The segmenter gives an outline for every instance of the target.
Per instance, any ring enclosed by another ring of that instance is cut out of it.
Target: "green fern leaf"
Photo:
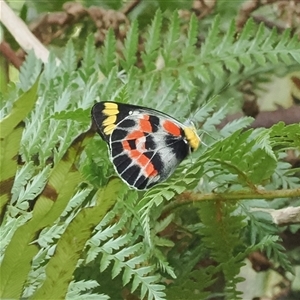
[[[39,75],[40,75],[42,68],[42,64],[40,60],[35,57],[34,51],[28,51],[28,54],[25,60],[20,69],[20,73],[19,77],[20,83],[19,81],[19,86],[22,90],[24,92],[28,91],[30,87],[34,86],[33,85],[37,80]]]
[[[231,20],[229,27],[227,30],[225,35],[222,40],[220,45],[217,49],[216,55],[220,55],[223,50],[228,48],[232,45],[234,41],[234,37],[236,33],[236,29],[235,22],[234,20]]]
[[[112,29],[110,28],[107,33],[105,38],[104,45],[101,50],[100,65],[100,70],[107,78],[112,68],[115,67],[115,62],[116,58],[115,54],[116,46],[116,41],[114,33]]]
[[[62,63],[61,65],[63,70],[68,73],[72,73],[76,69],[77,65],[75,51],[74,46],[71,40],[69,40],[65,48],[64,54],[62,58]]]
[[[116,238],[112,238],[102,245],[102,250],[106,252],[107,253],[111,254],[114,251],[112,250],[117,250],[121,247],[122,247],[126,244],[127,244],[130,238],[130,236],[128,235],[121,235]]]
[[[158,51],[160,44],[160,33],[162,22],[162,14],[160,10],[157,10],[154,18],[150,27],[148,31],[147,38],[146,36],[145,50],[141,55],[146,71],[150,71],[154,69],[155,68],[155,64],[154,63],[158,55]]]
[[[270,50],[273,49],[273,45],[275,44],[277,40],[277,36],[278,36],[276,28],[274,28],[276,27],[272,28],[271,32],[265,37],[265,40],[263,44],[262,45],[262,49]],[[254,48],[254,43],[252,47]]]
[[[11,190],[12,196],[11,201],[12,205],[16,200],[18,198],[18,194],[21,189],[23,188],[30,178],[32,178],[33,175],[35,171],[34,163],[32,161],[27,164],[26,164],[19,169],[18,170],[16,174],[15,180],[13,186]]]
[[[253,56],[257,63],[262,66],[265,66],[266,62],[266,60],[265,56],[261,53],[253,53]]]
[[[138,24],[136,20],[131,23],[130,29],[126,36],[126,38],[124,44],[124,48],[123,52],[124,56],[124,60],[121,60],[120,62],[123,68],[128,72],[132,66],[136,63],[137,58],[136,55],[138,44]]]
[[[254,131],[253,131],[252,135],[253,137],[256,141],[258,146],[262,149],[268,154],[275,160],[277,160],[277,159],[274,153],[271,145],[270,134],[270,130],[265,129],[261,128],[263,129],[258,129]]]
[[[225,60],[224,59],[224,63],[226,67],[227,67],[229,71],[234,73],[238,73],[238,72],[240,68],[240,66],[238,62],[235,58],[229,58]]]
[[[210,29],[207,37],[206,38],[204,43],[201,48],[201,58],[203,58],[209,54],[215,47],[215,46],[217,43],[217,38],[219,31],[220,21],[220,17],[218,16],[217,15],[214,19]]]
[[[95,71],[95,62],[96,52],[94,44],[94,38],[92,34],[90,34],[87,38],[85,43],[83,55],[82,66],[80,69],[82,70],[82,75],[84,80],[86,81]]]
[[[233,50],[235,54],[242,53],[244,52],[247,46],[248,42],[248,41],[253,35],[255,26],[254,23],[253,19],[248,19],[246,23],[243,28],[243,29],[236,42],[235,44],[234,42],[234,50]],[[253,47],[253,44],[252,45]]]
[[[192,119],[200,123],[203,123],[206,118],[214,111],[217,105],[218,99],[219,101],[219,96],[215,96],[207,101],[205,104],[198,109]]]
[[[198,21],[196,16],[194,15],[196,14],[192,14],[190,18],[189,25],[186,42],[185,44],[185,48],[183,48],[182,53],[182,60],[185,61],[189,59],[192,59],[194,50],[197,42],[198,30]]]
[[[174,48],[176,50],[180,35],[180,31],[179,20],[178,11],[175,10],[172,15],[171,20],[169,26],[169,30],[166,34],[166,40],[164,44],[163,51],[162,53],[164,58],[165,66],[169,67],[173,67],[177,64],[176,60],[176,56],[177,56],[174,52]]]
[[[207,118],[205,122],[202,127],[203,127],[204,130],[208,131],[208,132],[213,130],[216,127],[214,126],[220,124],[222,120],[223,120],[230,110],[231,106],[232,108],[233,99],[229,99],[227,103],[220,109],[214,113],[213,114],[211,117]]]
[[[117,88],[117,76],[118,70],[117,66],[113,66],[110,70],[108,74],[106,79],[101,82],[101,85],[99,89],[100,96],[99,96],[102,101],[110,101],[113,94]]]
[[[219,78],[221,73],[222,75],[224,71],[223,72],[223,67],[221,63],[217,62],[212,62],[209,66],[210,73],[211,71],[212,73],[215,78]]]
[[[19,194],[17,200],[16,207],[18,207],[22,202],[26,202],[26,200],[34,200],[43,190],[46,184],[49,177],[51,167],[50,166],[46,166],[42,171],[35,176],[31,178],[31,179],[26,185],[25,189],[20,189],[18,190]]]
[[[249,48],[249,52],[250,51],[258,45],[261,45],[265,40],[265,25],[262,23],[261,23],[258,28],[254,37],[252,41],[252,44]]]
[[[86,242],[95,226],[99,223],[99,219],[103,218],[106,212],[114,205],[118,192],[118,187],[120,184],[120,180],[113,180],[107,185],[106,189],[99,190],[97,197],[98,205],[90,209],[82,209],[79,213],[67,228],[58,242],[55,253],[47,265],[46,270],[47,278],[39,290],[33,295],[32,299],[40,299],[45,297],[49,290],[51,290],[51,297],[58,298],[64,297],[67,291],[68,286],[72,278],[72,275],[76,267],[78,259],[80,258],[80,254],[84,247]],[[76,243],[74,243],[74,238],[76,235]],[[59,280],[58,278],[63,279],[65,280]]]
[[[49,82],[56,75],[59,68],[58,69],[56,57],[53,52],[50,52],[48,59],[47,65],[46,63],[44,66],[44,70],[41,76],[43,81]]]
[[[210,73],[205,65],[197,64],[195,67],[195,73],[196,77],[203,81],[204,83],[208,83],[211,82],[211,77]]]
[[[242,128],[246,128],[248,126],[253,122],[253,118],[251,117],[243,117],[241,118],[228,123],[221,129],[220,133],[223,137],[227,137],[238,129]]]
[[[276,50],[285,50],[286,48],[286,44],[289,42],[291,34],[291,30],[290,29],[286,29],[288,30],[285,30],[281,36],[281,38],[275,47]]]

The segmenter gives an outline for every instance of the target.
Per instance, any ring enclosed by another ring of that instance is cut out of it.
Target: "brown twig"
[[[114,30],[116,38],[122,41],[125,37],[129,26],[129,21],[124,13],[112,10],[106,10],[100,7],[94,6],[87,8],[82,5],[82,4],[74,2],[66,2],[63,6],[64,11],[49,13],[34,23],[30,24],[30,28],[35,35],[45,44],[49,44],[54,39],[64,35],[67,29],[84,20],[84,18],[90,18],[93,22],[96,28],[94,35],[96,45],[101,45],[104,41],[107,32],[110,28]]]
[[[26,24],[19,18],[7,4],[5,1],[1,1],[1,12],[0,19],[3,24],[16,40],[21,47],[26,51],[33,49],[35,55],[39,58],[44,62],[48,61],[49,52],[44,46],[31,32],[28,28]]]
[[[23,62],[16,54],[7,42],[3,41],[0,44],[0,51],[9,62],[12,63],[15,68],[19,69]]]
[[[252,17],[255,22],[259,24],[262,23],[268,28],[270,28],[268,29],[277,28],[277,30],[280,34],[281,33],[289,27],[285,26],[284,26],[280,24],[277,22],[272,21],[265,18],[267,17],[263,16],[254,16],[256,15],[252,16]]]
[[[199,19],[201,19],[205,17],[207,15],[211,13],[214,8],[216,4],[216,0],[194,0],[192,7],[192,11],[196,14]]]
[[[264,5],[273,3],[279,1],[277,0],[249,0],[245,2],[244,2],[241,7],[238,14],[236,21],[236,25],[238,30],[241,30],[247,21],[250,17],[252,13],[260,7]]]
[[[270,200],[278,198],[289,198],[300,197],[300,188],[296,189],[271,190],[261,190],[251,191],[253,190],[246,191],[232,192],[219,194],[217,193],[205,193],[205,194],[189,192],[185,192],[177,196],[175,200],[165,206],[164,212],[170,211],[179,207],[183,205],[196,204],[197,202],[222,200],[229,201],[235,201],[255,199],[268,199]]]
[[[121,12],[125,15],[127,15],[142,1],[138,0],[135,0],[131,1],[125,4],[123,8],[119,11]]]
[[[253,208],[252,211],[263,211],[269,213],[272,217],[274,223],[280,226],[283,226],[289,224],[300,224],[300,207],[285,207],[287,208],[277,209],[279,210],[273,209]]]

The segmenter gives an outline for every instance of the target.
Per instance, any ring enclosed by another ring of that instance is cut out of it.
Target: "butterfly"
[[[188,155],[199,147],[201,141],[195,129],[192,125],[185,125],[168,115],[156,110],[144,107],[128,104],[107,101],[105,102],[99,102],[94,105],[91,112],[93,124],[99,134],[108,145],[110,159],[114,167],[116,172],[127,185],[138,190],[145,190],[165,180],[174,172],[176,168]]]

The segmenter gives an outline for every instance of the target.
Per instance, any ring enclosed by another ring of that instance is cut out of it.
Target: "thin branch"
[[[5,1],[1,1],[1,9],[0,20],[16,40],[19,45],[26,51],[33,49],[36,56],[46,63],[48,60],[49,52],[31,32],[28,28],[26,24],[19,18],[7,4]]]
[[[4,56],[7,60],[13,64],[15,68],[19,69],[23,62],[16,54],[7,42],[3,41],[0,44],[0,51]]]
[[[264,23],[264,25],[270,29],[271,29],[275,27],[279,33],[281,33],[289,27],[285,26],[284,26],[280,24],[277,22],[271,21],[273,20],[268,20],[265,16],[261,15],[257,15],[256,17],[254,14],[253,19],[257,24]]]
[[[133,0],[125,4],[123,8],[120,10],[123,14],[127,15],[142,1],[140,0]]]
[[[253,208],[252,211],[263,211],[268,213],[272,216],[273,220],[274,223],[280,225],[278,226],[282,226],[290,224],[300,224],[300,207],[287,207],[285,208],[277,210],[273,209]]]
[[[256,190],[256,192],[250,191],[243,191],[227,193],[217,194],[219,193],[208,193],[204,194],[188,192],[183,193],[180,195],[178,195],[174,201],[165,206],[164,212],[169,211],[184,205],[194,204],[195,202],[208,201],[224,200],[229,201],[248,200],[261,199],[269,199],[269,200],[277,198],[289,198],[300,197],[300,188],[296,189],[271,190]]]

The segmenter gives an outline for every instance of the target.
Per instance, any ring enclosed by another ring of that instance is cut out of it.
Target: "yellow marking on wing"
[[[201,142],[201,140],[199,136],[197,134],[194,128],[190,127],[186,127],[185,129],[184,127],[184,132],[187,140],[191,147],[193,151],[197,150]]]
[[[104,134],[108,135],[112,134],[113,130],[116,128],[116,124],[111,124],[105,127],[104,128],[103,130]]]
[[[112,103],[108,102],[110,103],[105,103],[105,108],[103,110],[103,114],[107,115],[108,116],[117,115],[119,112],[118,105],[116,103]]]
[[[116,115],[113,115],[109,116],[104,120],[102,124],[103,124],[104,128],[105,127],[109,125],[115,124],[117,119],[117,116]]]

